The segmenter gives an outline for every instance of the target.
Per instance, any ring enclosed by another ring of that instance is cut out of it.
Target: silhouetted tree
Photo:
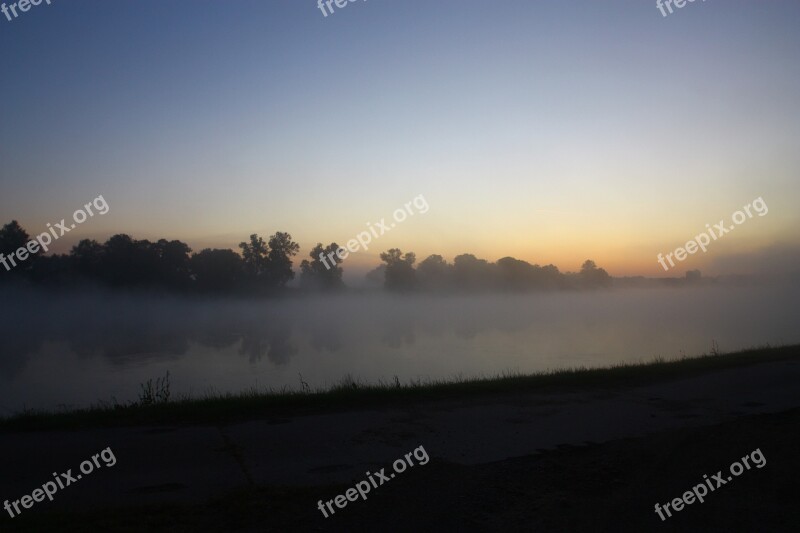
[[[495,285],[494,280],[495,276],[492,268],[486,260],[480,259],[471,254],[463,254],[454,258],[453,267],[454,282],[458,288],[466,290],[484,289],[493,287]]]
[[[547,289],[566,288],[566,283],[563,274],[559,272],[558,268],[551,264],[541,267],[534,264],[534,287],[542,289]]]
[[[291,235],[284,232],[275,232],[266,244],[257,234],[250,235],[250,242],[243,242],[239,245],[242,251],[246,272],[254,286],[261,289],[268,289],[281,288],[294,278],[291,258],[299,252],[299,245],[291,240]]]
[[[146,240],[140,241],[135,240],[126,234],[120,234],[110,237],[104,245],[104,251],[102,265],[102,276],[111,286],[124,287],[140,287],[157,284],[158,276],[158,255],[150,242]]]
[[[306,288],[321,290],[325,290],[338,289],[344,286],[342,279],[343,269],[337,265],[343,262],[335,253],[340,248],[338,244],[332,243],[325,247],[319,242],[310,252],[311,261],[305,260],[301,261],[301,285]],[[326,259],[324,263],[320,256]]]
[[[497,272],[500,288],[507,290],[525,290],[531,288],[534,282],[534,276],[533,267],[530,263],[510,257],[504,257],[497,261]]]
[[[164,239],[160,239],[157,243],[153,244],[152,246],[158,259],[158,281],[161,285],[175,289],[185,289],[191,284],[190,259],[191,248],[186,244],[177,240],[168,241]]]
[[[452,266],[440,255],[431,255],[421,262],[416,269],[419,286],[427,290],[445,290],[452,287]]]
[[[562,284],[561,275],[555,266],[549,265],[543,267],[510,257],[505,257],[497,261],[496,266],[499,288],[507,290],[555,289]]]
[[[582,266],[579,274],[580,284],[582,288],[592,288],[609,287],[612,282],[610,275],[603,269],[596,266],[595,262],[591,260],[586,260]]]
[[[38,254],[29,255],[24,261],[20,261],[14,254],[21,248],[25,248],[30,238],[28,234],[19,224],[16,220],[12,221],[0,228],[0,251],[3,255],[4,264],[0,264],[0,280],[7,279],[21,278],[31,271]]]
[[[381,264],[369,272],[365,276],[369,282],[379,286],[384,287],[385,285],[385,280],[386,264]]]
[[[291,259],[299,252],[300,245],[292,240],[290,233],[280,232],[276,232],[270,239],[268,243],[269,247],[268,259],[269,277],[272,285],[278,287],[283,287],[296,276],[292,269],[293,263]]]
[[[230,249],[205,249],[191,257],[189,263],[194,281],[197,288],[202,291],[230,292],[234,290],[242,282],[244,271],[244,263],[242,257]]]
[[[102,272],[103,262],[105,251],[104,246],[94,240],[84,239],[72,248],[70,255],[72,263],[72,268],[77,276],[86,279],[100,279]]]
[[[400,249],[391,249],[386,252],[380,254],[380,259],[386,263],[385,280],[385,287],[389,290],[402,292],[412,290],[416,287],[416,273],[413,267],[416,257],[414,253],[410,252],[403,255]]]
[[[251,234],[249,242],[240,242],[239,247],[242,251],[242,255],[245,271],[250,276],[255,280],[266,275],[268,259],[267,256],[268,252],[267,245],[262,238],[255,234]]]

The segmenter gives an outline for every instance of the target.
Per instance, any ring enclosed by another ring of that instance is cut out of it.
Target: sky
[[[696,267],[709,274],[742,273],[795,261],[799,247],[800,153],[800,3],[791,0],[692,2],[664,18],[653,1],[435,0],[359,0],[324,16],[314,0],[83,0],[52,0],[0,25],[0,224],[16,219],[33,235],[102,194],[111,209],[106,215],[93,217],[57,242],[56,251],[65,252],[80,239],[127,233],[139,239],[181,239],[197,251],[207,247],[233,248],[252,233],[289,232],[302,247],[300,261],[317,242],[342,244],[421,194],[430,208],[407,219],[343,264],[356,273],[379,264],[378,253],[396,247],[419,256],[470,253],[493,261],[508,255],[574,272],[589,257],[613,275],[678,275]],[[666,274],[656,260],[759,197],[769,206],[769,214],[752,218]]]

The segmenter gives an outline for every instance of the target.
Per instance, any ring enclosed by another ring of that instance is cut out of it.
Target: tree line
[[[413,252],[405,253],[398,249],[392,249],[380,255],[383,264],[367,275],[376,281],[382,280],[387,289],[401,292],[419,290],[426,292],[491,290],[514,291],[565,289],[591,289],[611,286],[612,280],[610,275],[591,260],[585,261],[578,273],[561,273],[555,265],[541,266],[511,257],[505,257],[493,263],[469,254],[463,254],[455,257],[452,263],[448,263],[441,255],[431,255],[415,266],[416,256]]]
[[[186,243],[176,240],[137,240],[126,234],[116,234],[103,243],[90,239],[81,240],[66,254],[32,254],[12,268],[0,267],[0,282],[22,281],[51,286],[68,286],[89,282],[116,288],[161,289],[185,292],[269,294],[283,291],[295,277],[293,258],[298,254],[300,247],[287,232],[277,232],[266,240],[254,233],[239,245],[240,253],[227,249],[204,249],[194,254]],[[383,264],[367,275],[369,279],[384,286],[387,290],[399,292],[422,291],[527,290],[604,287],[611,284],[610,276],[591,261],[586,261],[578,274],[562,273],[553,265],[539,266],[507,256],[493,264],[470,254],[458,255],[451,265],[441,255],[431,255],[417,265],[415,253],[403,253],[397,248],[380,254]],[[318,243],[299,264],[300,286],[312,290],[336,290],[344,288],[342,262],[336,253],[341,248],[336,242],[326,245]],[[29,242],[30,236],[15,220],[0,228],[0,254],[9,257]],[[333,258],[333,264],[325,264],[322,257]]]

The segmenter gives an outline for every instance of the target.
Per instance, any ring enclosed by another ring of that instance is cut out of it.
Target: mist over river
[[[762,286],[611,290],[551,293],[393,296],[378,292],[256,300],[206,299],[123,294],[97,291],[55,295],[39,291],[5,290],[0,352],[0,408],[5,416],[27,408],[75,408],[113,399],[123,402],[137,399],[141,383],[170,372],[173,397],[184,394],[199,395],[209,391],[236,392],[251,388],[300,389],[300,377],[313,388],[330,386],[348,375],[363,381],[424,379],[498,374],[507,371],[529,372],[568,367],[595,367],[628,361],[647,361],[659,356],[671,358],[708,352],[714,340],[722,352],[766,344],[800,343],[800,285],[773,285]]]

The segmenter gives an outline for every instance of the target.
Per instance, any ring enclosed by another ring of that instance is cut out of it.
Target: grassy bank
[[[173,401],[154,401],[125,404],[102,404],[83,409],[65,412],[27,411],[0,420],[0,431],[14,431],[143,425],[206,424],[226,424],[249,419],[268,418],[345,409],[386,407],[399,404],[445,399],[475,398],[484,395],[580,391],[593,388],[628,387],[692,376],[723,369],[773,361],[800,359],[800,344],[775,348],[766,347],[725,354],[714,353],[668,361],[660,359],[651,362],[619,365],[595,369],[577,368],[530,374],[511,373],[492,377],[460,378],[407,382],[363,383],[348,377],[329,389],[297,391],[251,390],[235,394],[211,394],[196,398],[183,398]]]

